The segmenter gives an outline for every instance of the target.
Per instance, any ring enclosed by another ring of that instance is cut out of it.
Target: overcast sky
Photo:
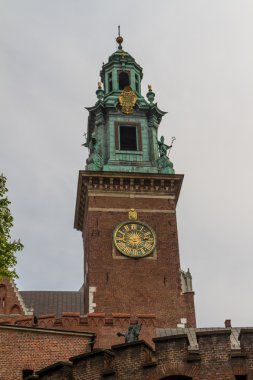
[[[232,325],[242,326],[253,325],[253,248],[252,220],[253,216],[252,140],[253,134],[253,0],[160,0],[155,2],[148,0],[120,2],[115,0],[98,1],[34,0],[0,0],[1,78],[1,102],[0,169],[7,177],[12,212],[15,219],[13,237],[21,239],[26,248],[19,255],[17,270],[20,278],[17,283],[21,290],[77,290],[83,283],[83,258],[81,233],[73,229],[78,170],[84,169],[87,151],[81,146],[86,128],[88,112],[83,107],[95,105],[95,94],[101,66],[116,49],[117,27],[119,23],[124,39],[123,48],[135,57],[144,70],[141,93],[146,94],[148,84],[152,84],[159,108],[168,112],[160,126],[159,135],[164,135],[167,141],[176,136],[171,158],[177,173],[186,174],[178,205],[178,219],[181,267],[192,271],[198,326],[222,326],[225,319],[232,318]]]

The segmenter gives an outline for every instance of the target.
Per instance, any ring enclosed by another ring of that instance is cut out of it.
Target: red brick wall
[[[107,375],[109,379],[130,380],[148,380],[169,379],[169,376],[186,376],[190,379],[195,380],[234,380],[236,375],[247,375],[248,380],[253,380],[253,364],[251,359],[253,355],[253,351],[252,340],[253,332],[244,334],[241,339],[242,351],[237,353],[238,356],[236,360],[241,360],[241,366],[237,365],[236,371],[231,357],[230,336],[229,338],[230,331],[222,330],[217,331],[197,333],[199,348],[195,353],[191,353],[188,349],[189,342],[186,335],[165,337],[155,339],[155,351],[144,342],[142,341],[121,345],[112,346],[111,351],[96,350],[93,352],[69,359],[73,362],[71,380],[99,380]],[[43,377],[39,377],[40,380],[52,379],[46,370]],[[61,379],[60,371],[54,371],[54,380]],[[242,354],[245,348],[247,355]]]
[[[85,256],[88,264],[87,287],[96,287],[93,300],[96,304],[95,312],[102,312],[106,314],[117,313],[128,313],[134,317],[141,313],[146,314],[155,313],[158,327],[176,327],[181,318],[187,318],[189,326],[195,326],[195,315],[193,299],[193,294],[187,296],[181,293],[180,268],[175,204],[173,200],[164,198],[156,198],[154,194],[148,194],[154,197],[144,198],[139,197],[131,198],[130,194],[126,197],[120,197],[118,192],[115,196],[90,196],[87,204],[88,212],[83,232],[84,236]],[[127,209],[134,208],[138,211],[138,220],[145,222],[153,228],[157,235],[157,256],[154,260],[149,257],[138,259],[126,258],[119,253],[116,259],[113,254],[113,232],[118,224],[128,219]],[[88,298],[86,294],[86,311],[88,312]],[[94,211],[94,208],[102,208],[106,211]],[[106,210],[109,209],[117,209],[114,211]],[[151,212],[142,212],[143,209]],[[119,211],[123,208],[127,211]],[[164,214],[166,210],[170,212]]]
[[[0,355],[1,359],[0,370],[0,380],[18,380],[22,379],[22,370],[27,369],[38,370],[55,362],[61,360],[66,360],[71,356],[86,352],[88,338],[83,335],[73,335],[61,332],[38,331],[26,329],[18,328],[11,326],[0,326]]]
[[[87,317],[80,317],[80,313],[63,313],[62,318],[56,318],[55,315],[48,315],[40,317],[36,325],[34,325],[33,317],[27,317],[22,319],[12,320],[12,322],[19,326],[46,328],[49,329],[56,329],[77,331],[95,333],[97,336],[95,347],[102,348],[109,348],[114,344],[118,344],[124,342],[124,338],[117,336],[117,332],[126,332],[130,323],[142,323],[140,338],[145,340],[152,345],[153,343],[152,339],[156,334],[156,323],[154,315],[139,315],[137,319],[133,320],[129,314],[123,314],[121,313],[112,315],[106,318],[104,313],[95,313],[91,314]]]
[[[45,379],[50,378],[50,380],[59,380],[57,379],[66,380],[72,380],[72,368],[71,363],[70,363],[59,362],[54,365],[50,366],[45,369],[41,370],[43,371],[38,371],[39,375],[39,377],[41,380]]]

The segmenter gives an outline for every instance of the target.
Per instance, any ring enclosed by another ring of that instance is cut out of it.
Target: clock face
[[[156,237],[154,231],[146,224],[142,222],[134,221],[130,221],[122,223],[118,226],[114,232],[114,243],[118,251],[120,251],[124,255],[129,257],[136,258],[144,257],[150,254],[154,250],[156,243]]]

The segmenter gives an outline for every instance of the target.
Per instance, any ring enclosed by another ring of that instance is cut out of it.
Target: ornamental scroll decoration
[[[137,97],[135,93],[130,86],[125,86],[124,90],[123,90],[119,96],[119,102],[122,109],[122,112],[126,114],[130,114],[133,113],[133,109],[136,103],[137,99]]]

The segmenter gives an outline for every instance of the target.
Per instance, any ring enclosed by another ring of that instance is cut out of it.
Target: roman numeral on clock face
[[[126,244],[122,242],[119,242],[118,244],[118,248],[121,250],[125,250],[126,246]]]
[[[131,249],[130,248],[126,246],[124,249],[124,252],[129,255],[130,253],[131,255]]]

